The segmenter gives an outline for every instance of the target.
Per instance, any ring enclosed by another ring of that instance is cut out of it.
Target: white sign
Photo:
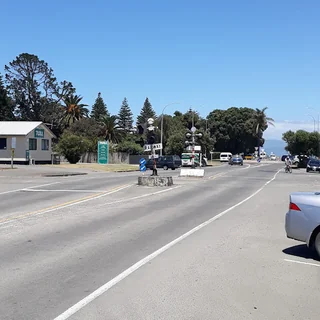
[[[196,127],[193,126],[191,129],[191,133],[192,131],[193,133],[196,131]]]
[[[12,149],[16,149],[16,137],[12,137],[11,142],[11,147]]]
[[[151,144],[148,144],[144,145],[144,149],[145,153],[147,151],[152,151],[152,146]],[[153,149],[156,150],[161,150],[162,148],[162,144],[160,143],[156,144],[153,144]]]
[[[150,160],[151,159],[153,158],[153,155],[150,155],[148,156]],[[159,158],[159,155],[154,155],[154,158]]]

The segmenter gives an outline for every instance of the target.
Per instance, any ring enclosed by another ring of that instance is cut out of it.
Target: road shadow
[[[320,261],[320,259],[314,249],[306,247],[308,246],[306,245],[302,244],[300,245],[296,245],[282,250],[282,252],[288,255],[293,256],[299,257],[307,259],[311,259],[316,261]]]

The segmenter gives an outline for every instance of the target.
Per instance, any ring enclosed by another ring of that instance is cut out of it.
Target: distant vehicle
[[[265,151],[261,151],[260,154],[260,158],[262,158],[263,159],[267,157],[267,155]]]
[[[232,153],[228,152],[221,152],[220,155],[220,162],[229,162],[230,158],[232,157]]]
[[[201,158],[202,166],[203,167],[208,165],[208,162],[206,156],[201,153],[197,152],[193,155],[195,156],[194,160],[195,166],[200,166],[200,160]],[[182,163],[182,167],[188,167],[192,166],[192,153],[188,152],[184,153],[182,153],[181,158]]]
[[[270,157],[270,160],[275,161],[277,159],[276,155],[272,154]]]
[[[305,242],[308,247],[316,249],[318,255],[320,256],[320,192],[298,192],[290,194],[290,198],[289,209],[286,214],[285,223],[285,228],[287,237],[295,240]]]
[[[307,165],[306,172],[320,172],[320,160],[316,159],[310,159]]]
[[[157,168],[162,168],[165,170],[171,169],[174,170],[180,167],[181,167],[181,159],[179,156],[175,155],[164,155],[166,156],[161,156],[157,158],[156,159],[156,164]],[[153,159],[149,159],[146,164],[146,168],[152,170],[153,168]]]
[[[229,163],[231,165],[243,165],[243,158],[241,156],[237,155],[236,155],[232,157]]]
[[[245,160],[251,160],[255,157],[253,156],[255,155],[249,154],[244,156]]]

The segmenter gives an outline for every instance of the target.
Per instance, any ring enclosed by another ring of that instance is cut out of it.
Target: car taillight
[[[294,203],[290,202],[289,208],[290,210],[301,211],[299,207]]]

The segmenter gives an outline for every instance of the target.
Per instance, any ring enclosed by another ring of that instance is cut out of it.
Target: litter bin
[[[52,154],[52,164],[60,164],[60,155],[56,154]]]

